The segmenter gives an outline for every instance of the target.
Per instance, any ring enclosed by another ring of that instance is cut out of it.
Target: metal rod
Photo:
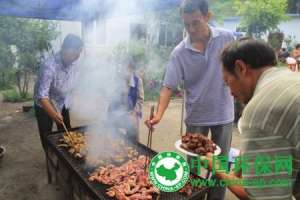
[[[148,130],[147,145],[147,149],[148,147],[151,151],[152,143],[152,134],[153,130],[152,132],[153,128],[152,125],[151,125]],[[151,152],[150,150],[148,153],[148,155],[146,155],[145,171],[146,171],[148,166],[148,162],[150,162]],[[150,115],[149,119],[151,120],[154,116],[154,111],[155,107],[153,106],[151,106]]]
[[[152,124],[149,129],[149,135],[150,139],[149,144],[150,150],[152,146],[152,135],[153,129]],[[150,116],[150,120],[153,119],[154,115],[154,111],[155,107],[153,106],[151,106]]]
[[[183,90],[183,95],[181,109],[181,114],[180,129],[180,135],[182,138],[183,134],[183,123],[184,119],[185,105],[185,94],[184,83],[181,84],[183,84],[183,88],[182,92]]]
[[[63,127],[67,134],[69,135],[70,134],[67,128],[66,127],[65,123],[63,121],[62,123]]]

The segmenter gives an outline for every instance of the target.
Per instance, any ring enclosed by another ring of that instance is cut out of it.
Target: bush
[[[21,97],[17,90],[15,89],[12,89],[8,90],[2,92],[3,97],[3,101],[6,102],[23,102],[27,101],[32,100],[32,95],[28,94],[27,93],[26,97]]]
[[[13,86],[6,84],[0,84],[0,91],[4,91],[13,89]]]
[[[13,69],[5,68],[1,68],[1,65],[0,68],[0,90],[6,90],[13,89],[13,85],[15,82],[15,71]]]

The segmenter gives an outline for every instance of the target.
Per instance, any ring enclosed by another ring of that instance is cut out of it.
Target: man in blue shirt
[[[64,123],[68,129],[71,127],[70,122],[68,108],[65,107],[66,96],[71,86],[72,80],[74,76],[73,64],[79,57],[81,53],[83,47],[83,43],[81,39],[77,36],[72,34],[68,34],[65,38],[63,42],[61,50],[57,53],[45,60],[40,67],[34,92],[35,110],[40,135],[42,144],[45,149],[45,138],[52,130],[53,122],[57,123],[57,128],[60,130],[64,130],[62,124]]]
[[[234,40],[232,33],[228,31],[212,27],[208,25],[211,14],[208,10],[208,4],[206,0],[184,0],[181,6],[180,11],[183,22],[188,35],[181,43],[177,45],[171,54],[169,62],[167,66],[162,88],[160,94],[157,111],[152,120],[147,120],[146,123],[149,127],[160,122],[166,109],[167,109],[173,90],[177,88],[178,84],[183,81],[186,92],[186,100],[185,104],[186,110],[186,115],[185,122],[188,133],[200,133],[208,136],[209,129],[212,135],[212,139],[222,150],[222,155],[227,156],[230,148],[232,135],[232,124],[234,119],[233,98],[223,80],[220,56],[222,49],[229,43]],[[211,188],[208,199],[223,199],[225,194],[225,188]]]

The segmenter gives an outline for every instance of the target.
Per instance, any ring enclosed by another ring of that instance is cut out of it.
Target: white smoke
[[[80,7],[84,10],[105,9],[105,16],[101,16],[84,28],[85,47],[80,60],[77,64],[76,71],[77,75],[73,82],[74,83],[72,91],[68,96],[67,100],[73,119],[77,121],[76,125],[89,125],[87,136],[88,156],[97,159],[105,152],[113,147],[103,144],[103,134],[111,135],[111,131],[109,122],[113,120],[107,115],[107,109],[115,93],[115,89],[119,83],[115,78],[116,70],[122,62],[121,57],[116,56],[112,56],[114,50],[117,48],[118,43],[113,40],[117,41],[125,35],[129,35],[130,28],[129,27],[120,32],[119,26],[122,20],[122,15],[130,13],[140,12],[140,8],[136,3],[137,1],[114,0],[102,1],[108,7],[104,8],[99,8],[100,5],[98,0],[81,1]],[[152,52],[147,54],[149,62],[146,72],[157,73],[162,70],[162,60],[159,53]],[[96,34],[102,31],[98,31],[95,27],[107,26],[105,23],[110,20],[114,20],[117,22],[108,36]],[[109,44],[101,45],[92,43],[102,38],[105,42],[109,36]],[[145,20],[142,13],[142,17],[136,18],[135,22],[146,23],[138,20]],[[150,31],[156,31],[158,30],[150,27]],[[129,19],[135,18],[131,16],[125,16]]]

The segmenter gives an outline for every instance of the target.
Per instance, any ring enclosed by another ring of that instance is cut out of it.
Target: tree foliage
[[[51,41],[56,38],[57,34],[56,29],[56,24],[52,22],[48,21],[37,20],[29,19],[25,19],[10,17],[5,17],[1,16],[0,19],[0,54],[1,62],[0,66],[2,70],[3,68],[14,70],[16,83],[18,87],[21,96],[26,96],[28,92],[28,83],[30,74],[36,71],[39,64],[45,53],[51,50]]]
[[[213,14],[213,19],[214,19],[218,22],[222,22],[222,21],[224,17],[228,17],[235,16],[236,15],[236,11],[234,6],[235,2],[235,0],[211,0],[209,1],[210,9]]]
[[[261,37],[264,33],[270,32],[277,31],[279,23],[282,21],[289,20],[286,14],[287,6],[287,0],[236,0],[235,5],[237,11],[237,15],[241,17],[240,28],[246,32],[248,36],[255,37]]]

